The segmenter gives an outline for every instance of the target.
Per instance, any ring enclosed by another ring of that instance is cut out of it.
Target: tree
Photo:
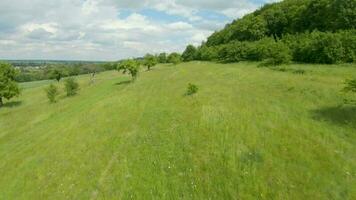
[[[155,56],[150,54],[146,54],[146,56],[144,58],[143,65],[145,65],[146,66],[148,71],[150,71],[152,67],[153,67],[157,64],[157,60]]]
[[[63,76],[63,74],[60,70],[56,69],[52,71],[52,73],[51,78],[57,80],[57,82],[59,82]]]
[[[175,65],[181,62],[181,55],[177,53],[171,53],[168,57],[168,62],[173,64]]]
[[[183,61],[187,62],[191,61],[196,60],[197,54],[197,49],[196,47],[192,45],[188,45],[185,50],[183,54],[182,53],[182,57]]]
[[[166,63],[167,61],[167,54],[165,53],[160,53],[158,56],[158,62],[161,63]]]
[[[3,104],[3,98],[7,99],[8,100],[19,95],[20,94],[20,90],[15,80],[16,72],[12,65],[5,63],[0,63],[0,108]]]
[[[284,30],[287,26],[288,21],[285,15],[285,13],[278,4],[274,4],[278,6],[275,6],[271,7],[264,15],[264,17],[267,23],[268,33],[271,37],[272,35],[276,43],[278,39],[281,39],[284,32]]]
[[[132,59],[127,59],[129,60],[125,60],[120,63],[119,64],[117,68],[117,69],[120,73],[121,70],[123,73],[124,74],[128,73],[131,77],[133,82],[134,81],[135,81],[139,73],[139,68],[140,66],[138,62]]]
[[[68,96],[72,96],[76,95],[78,90],[79,90],[79,85],[74,78],[70,77],[65,80],[65,88],[67,95]]]
[[[51,103],[55,103],[57,100],[57,96],[59,95],[59,91],[57,87],[58,86],[53,85],[55,84],[50,84],[46,89],[46,91],[45,89],[48,98]]]

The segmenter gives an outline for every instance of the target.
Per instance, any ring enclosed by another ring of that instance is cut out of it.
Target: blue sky
[[[165,52],[182,51],[187,44],[199,45],[208,36],[216,30],[221,29],[225,24],[250,12],[273,0],[162,0],[53,0],[21,0],[21,3],[11,0],[0,0],[0,59],[48,59],[81,60],[116,60],[124,58],[141,56],[148,52],[154,53]]]

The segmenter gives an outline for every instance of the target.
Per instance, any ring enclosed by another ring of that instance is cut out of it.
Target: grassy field
[[[169,65],[159,66],[149,72],[142,72],[136,83],[128,83],[129,78],[114,71],[99,74],[94,85],[89,85],[89,76],[78,76],[81,88],[77,96],[69,98],[62,95],[58,103],[49,105],[44,90],[49,81],[22,84],[22,96],[6,103],[5,107],[0,109],[0,199],[198,199],[356,199],[356,106],[343,105],[344,94],[340,92],[345,78],[356,77],[356,65],[323,66],[291,65],[282,70],[273,70],[266,68],[257,68],[255,63],[221,64],[195,62],[173,66]],[[199,92],[193,96],[184,96],[188,83],[193,83],[199,86]],[[295,73],[295,69],[305,69],[305,74]]]

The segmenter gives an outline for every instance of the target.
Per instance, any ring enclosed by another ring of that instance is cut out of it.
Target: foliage
[[[268,48],[267,54],[267,58],[263,61],[262,65],[265,66],[274,66],[283,64],[287,64],[291,62],[292,58],[291,53],[288,47],[284,43],[280,42],[274,42],[276,43],[271,43],[271,44]]]
[[[228,63],[230,62],[249,61],[260,61],[264,60],[265,65],[277,65],[285,63],[289,63],[291,59],[291,53],[287,45],[281,42],[276,42],[271,38],[266,38],[261,40],[252,42],[244,41],[237,41],[222,45],[219,47],[218,56],[218,61]]]
[[[315,32],[295,35],[289,35],[285,37],[284,41],[292,50],[293,60],[298,62],[313,63],[322,63],[329,64],[349,62],[355,62],[356,48],[356,31],[345,31],[334,33],[314,31]]]
[[[51,74],[52,79],[58,80],[56,81],[59,82],[64,75],[63,72],[57,69],[56,69],[52,71],[52,76]]]
[[[209,37],[207,41],[207,45],[210,46],[225,44],[235,40],[244,41],[252,41],[261,39],[265,37],[273,37],[276,41],[281,38],[286,34],[291,34],[302,33],[316,30],[323,31],[336,31],[356,28],[356,1],[352,0],[286,0],[282,2],[271,4],[267,4],[260,9],[239,19],[234,21],[226,26],[223,30],[216,32]]]
[[[352,0],[286,0],[278,3],[267,4],[258,10],[226,25],[225,28],[212,34],[197,50],[196,56],[192,56],[193,49],[190,44],[184,53],[184,60],[218,60],[222,62],[236,62],[244,60],[259,61],[263,60],[266,65],[274,65],[289,62],[292,56],[292,61],[310,63],[323,63],[327,64],[351,62],[355,62],[356,52],[356,1]],[[271,38],[276,44],[272,43]]]
[[[112,62],[108,63],[70,63],[72,62],[66,63],[65,62],[60,64],[45,64],[37,66],[35,64],[37,63],[18,63],[15,65],[19,65],[19,72],[14,79],[19,82],[25,82],[41,80],[56,79],[56,75],[61,79],[68,76],[76,76],[82,74],[87,74],[96,72],[97,73],[107,70],[111,70],[116,69],[116,63]]]
[[[189,61],[196,60],[197,58],[197,49],[196,47],[192,45],[188,45],[182,55],[182,57],[183,61],[187,62]]]
[[[132,59],[127,59],[129,60],[125,60],[119,63],[117,69],[120,73],[121,70],[123,73],[124,74],[128,73],[131,77],[133,82],[134,81],[135,81],[139,73],[139,66],[140,66],[138,62],[137,61]]]
[[[210,61],[214,61],[218,59],[218,54],[220,47],[216,46],[213,46],[209,47],[205,45],[202,46],[198,48],[197,57],[198,60]]]
[[[186,95],[189,96],[197,93],[199,89],[197,85],[190,83],[189,83],[187,88]]]
[[[356,79],[348,79],[350,80],[346,80],[345,83],[344,91],[347,92],[351,92],[356,93]]]
[[[75,79],[71,77],[70,77],[65,80],[65,89],[67,96],[72,96],[76,95],[79,89],[79,85]]]
[[[57,101],[57,97],[59,94],[59,92],[58,87],[53,84],[50,84],[45,90],[48,98],[51,103],[55,103]]]
[[[157,58],[159,63],[167,63],[167,54],[165,53],[161,53],[157,56],[159,57]]]
[[[171,63],[175,65],[179,64],[181,61],[181,55],[179,53],[173,52],[175,53],[172,53],[168,56],[167,61],[169,63]]]
[[[143,64],[146,66],[148,71],[152,69],[151,68],[155,66],[156,64],[157,66],[158,61],[157,63],[157,59],[154,55],[148,54],[146,54],[144,58]]]
[[[20,90],[15,80],[16,72],[16,71],[11,64],[5,63],[0,63],[0,108],[3,104],[3,98],[8,99],[8,100],[19,95],[20,94]]]

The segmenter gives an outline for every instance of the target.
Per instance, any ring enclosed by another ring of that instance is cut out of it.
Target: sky
[[[225,25],[233,20],[253,11],[265,4],[276,0],[0,0],[0,59],[39,59],[62,60],[84,60],[111,61],[142,56],[147,53],[183,51],[187,44],[198,45],[216,30],[222,29]]]

